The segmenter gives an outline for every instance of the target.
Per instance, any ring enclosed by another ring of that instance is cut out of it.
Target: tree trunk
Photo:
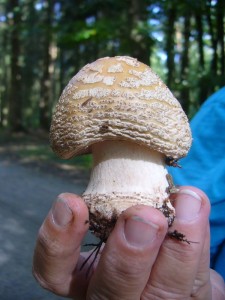
[[[10,18],[9,25],[11,32],[10,40],[11,46],[11,72],[10,77],[11,77],[10,81],[9,102],[9,125],[12,131],[19,131],[23,130],[22,119],[22,99],[21,76],[21,68],[19,62],[21,48],[20,43],[20,39],[19,35],[21,22],[21,15],[19,5],[19,0],[10,0],[9,4],[10,10],[13,14],[12,20]]]
[[[39,96],[34,92],[35,76],[35,72],[38,68],[39,58],[40,48],[41,50],[40,41],[40,37],[36,33],[38,29],[38,21],[37,12],[34,6],[33,1],[29,1],[26,6],[26,9],[23,16],[24,20],[23,23],[24,29],[23,34],[27,36],[23,40],[23,59],[24,63],[23,74],[23,99],[24,103],[23,108],[24,112],[23,119],[24,126],[27,128],[31,128],[35,126],[38,122],[38,110]]]
[[[190,36],[190,15],[186,15],[184,21],[184,28],[183,37],[184,35],[183,44],[183,49],[181,59],[181,72],[180,76],[181,80],[181,103],[185,112],[188,113],[189,105],[189,85],[188,80],[189,60],[189,56]]]
[[[165,31],[166,35],[165,36],[166,42],[165,49],[167,56],[166,67],[167,65],[167,84],[169,88],[171,88],[174,81],[175,71],[175,63],[174,59],[175,55],[175,31],[176,11],[176,6],[172,4],[174,3],[169,2],[168,4],[167,13],[167,21],[165,25]]]
[[[219,66],[220,67],[219,74],[219,82],[220,86],[223,86],[225,83],[225,56],[224,37],[224,19],[225,5],[224,0],[218,0],[217,3],[217,36],[219,48],[219,59],[220,57]]]
[[[214,86],[216,85],[212,82],[218,81],[215,79],[217,78],[218,62],[218,58],[217,49],[218,41],[215,33],[214,26],[211,15],[212,15],[212,11],[211,13],[212,8],[211,4],[211,0],[208,0],[206,6],[206,10],[207,20],[209,28],[209,33],[211,37],[211,44],[213,52],[213,55],[211,63],[211,74],[212,80],[210,92],[211,94],[214,90]]]
[[[146,64],[149,65],[150,61],[150,56],[151,40],[147,31],[145,27],[146,26],[148,17],[145,5],[142,1],[132,0],[131,3],[128,3],[128,15],[127,13],[128,21],[128,26],[129,32],[128,36],[130,41],[129,42],[130,51],[132,56],[136,58]]]
[[[7,107],[8,101],[8,97],[9,89],[8,91],[9,75],[9,67],[6,60],[6,57],[9,50],[8,47],[8,30],[6,29],[2,32],[1,36],[2,52],[0,58],[0,64],[2,68],[2,72],[0,74],[0,80],[1,84],[0,89],[0,127],[2,128],[7,126],[7,121],[8,115],[7,117],[8,109],[8,105]]]
[[[197,71],[199,75],[198,88],[196,102],[199,106],[206,100],[209,95],[209,89],[210,87],[208,83],[208,74],[205,73],[205,61],[204,50],[204,46],[203,33],[204,35],[203,28],[203,24],[202,17],[204,14],[204,9],[207,5],[204,1],[204,0],[197,3],[197,9],[195,14],[195,18],[197,34],[198,53],[199,55],[199,63],[197,67]],[[210,22],[211,25],[211,19],[209,22]],[[210,15],[209,18],[211,18]]]
[[[45,20],[45,24],[46,28],[44,34],[45,34],[43,42],[43,72],[41,81],[40,102],[39,106],[40,108],[40,127],[45,130],[49,130],[50,122],[51,97],[50,89],[50,80],[51,80],[49,71],[51,62],[50,49],[52,37],[51,29],[52,25],[53,3],[54,0],[48,0],[47,3],[46,15]]]
[[[196,26],[197,32],[197,39],[199,54],[199,61],[200,71],[203,71],[205,68],[205,62],[204,51],[203,34],[202,16],[202,11],[197,11],[195,15]]]

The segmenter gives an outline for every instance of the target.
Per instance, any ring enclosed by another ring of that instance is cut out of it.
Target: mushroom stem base
[[[167,177],[168,173],[165,167],[165,156],[161,153],[155,151],[133,143],[125,141],[104,141],[104,142],[93,144],[92,149],[94,163],[89,183],[83,197],[89,209],[90,217],[91,227],[95,234],[103,240],[107,238],[113,227],[119,215],[128,208],[135,205],[146,205],[154,207],[163,212],[170,226],[174,217],[175,211],[169,200],[169,185]]]
[[[101,241],[106,242],[108,237],[113,229],[117,220],[119,216],[116,210],[108,217],[99,212],[96,211],[92,212],[93,211],[89,206],[90,216],[90,230],[95,236],[101,240]],[[175,217],[175,213],[174,209],[171,205],[169,198],[165,199],[162,206],[156,208],[162,212],[166,218],[168,223],[169,227],[172,226]],[[134,199],[132,199],[132,204],[130,205],[139,205],[141,204],[139,200],[134,201]],[[91,199],[90,198],[87,194],[87,199]],[[85,200],[85,196],[84,199]]]

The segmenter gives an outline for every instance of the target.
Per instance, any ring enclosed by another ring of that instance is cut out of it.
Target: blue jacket
[[[192,185],[197,187],[204,191],[208,196],[211,202],[210,226],[211,230],[211,267],[220,273],[225,278],[225,87],[224,87],[211,96],[202,106],[191,122],[191,126],[193,138],[193,143],[190,151],[187,157],[182,159],[180,162],[182,169],[169,167],[169,171],[173,177],[175,184],[182,185]]]

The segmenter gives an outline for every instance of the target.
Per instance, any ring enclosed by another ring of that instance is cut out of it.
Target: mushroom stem
[[[166,177],[167,171],[165,167],[165,156],[160,153],[131,142],[123,141],[106,141],[92,145],[93,163],[93,167],[89,183],[86,190],[83,195],[90,211],[91,222],[91,226],[93,230],[98,232],[101,238],[103,233],[108,235],[120,213],[132,205],[141,204],[149,205],[162,210],[162,208],[167,202],[167,209],[171,210],[172,218],[174,217],[174,210],[168,199],[168,182]]]

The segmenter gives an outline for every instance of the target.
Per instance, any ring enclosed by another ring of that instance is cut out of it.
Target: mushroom
[[[141,204],[152,206],[162,211],[168,221],[169,226],[174,221],[175,211],[170,202],[170,184],[166,165],[166,161],[175,162],[186,155],[191,145],[192,140],[191,133],[187,117],[182,109],[180,104],[160,78],[153,72],[151,68],[135,59],[127,56],[117,56],[115,57],[105,57],[83,67],[70,81],[64,90],[55,109],[50,130],[50,137],[52,149],[62,158],[67,159],[79,154],[92,153],[93,157],[93,168],[91,173],[90,180],[83,197],[89,209],[90,215],[90,228],[102,241],[106,241],[119,215],[130,206]]]

